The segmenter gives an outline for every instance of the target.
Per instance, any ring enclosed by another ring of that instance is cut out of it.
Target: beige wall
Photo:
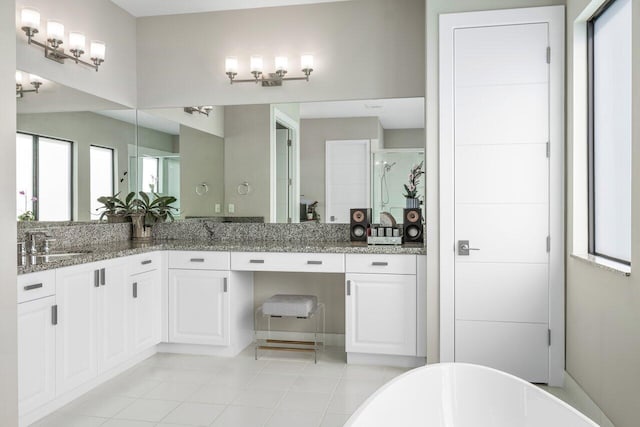
[[[215,204],[219,203],[222,207],[224,203],[224,187],[223,183],[225,171],[224,164],[224,140],[220,137],[184,126],[180,126],[180,202],[182,216],[209,216],[216,215],[214,212]],[[210,190],[202,196],[195,193],[196,186],[202,182],[206,182]]]
[[[349,99],[368,99],[424,96],[424,0],[354,0],[344,2],[141,18],[137,21],[139,105],[144,108],[183,105],[229,105]],[[316,59],[310,82],[287,82],[282,87],[262,88],[247,83],[230,85],[224,70],[225,56],[235,55],[239,60],[239,78],[248,78],[249,56],[258,53],[264,56],[266,71],[272,70],[275,55],[288,54],[291,71],[290,75],[299,75],[299,55],[310,52]],[[167,66],[167,52],[171,52],[171,66]]]
[[[426,244],[429,249],[429,255],[427,259],[427,302],[428,306],[427,355],[428,363],[435,363],[439,361],[439,257],[438,253],[439,243],[439,179],[438,159],[439,131],[438,98],[439,86],[439,62],[438,58],[439,30],[438,22],[440,14],[471,11],[554,5],[564,4],[564,0],[529,0],[525,2],[518,0],[426,0],[426,136],[427,142],[426,159]]]
[[[384,130],[384,149],[405,148],[424,148],[425,144],[425,130],[423,129],[392,129]]]
[[[300,121],[300,193],[304,198],[319,201],[317,210],[321,217],[322,222],[326,222],[325,207],[325,140],[375,139],[379,139],[379,121],[377,117],[365,117],[363,118],[314,119],[304,119]]]
[[[225,134],[224,143],[224,162],[225,208],[223,214],[228,215],[228,203],[235,204],[235,216],[263,216],[267,222],[270,216],[270,104],[261,105],[235,106],[226,106],[224,116],[225,120],[224,125]],[[238,185],[246,181],[251,185],[251,192],[246,195],[239,195],[237,191]]]
[[[574,184],[578,187],[581,182],[573,182],[574,164],[572,156],[574,144],[584,145],[584,141],[574,140],[573,117],[577,110],[573,103],[573,69],[583,66],[573,62],[573,29],[575,20],[589,2],[585,0],[567,0],[567,239],[566,342],[567,346],[566,370],[595,402],[617,427],[635,427],[639,424],[638,405],[640,398],[640,280],[635,269],[640,268],[640,222],[632,221],[632,274],[629,278],[619,273],[605,270],[581,260],[572,257],[575,233],[586,233],[585,229],[574,228],[574,215],[579,213],[574,206]],[[640,0],[633,0],[633,107],[632,218],[640,218],[640,120]]]
[[[90,215],[90,187],[89,176],[90,146],[95,145],[116,149],[117,172],[116,177],[118,181],[129,168],[128,155],[128,144],[135,144],[135,126],[131,124],[90,112],[71,112],[62,113],[18,114],[17,129],[21,131],[60,138],[74,141],[74,145],[76,172],[75,200],[77,208],[74,216],[75,220],[85,221],[98,218]],[[119,183],[117,190],[124,194],[129,192],[128,179],[124,179],[123,183]]]
[[[87,42],[92,39],[105,41],[107,47],[105,61],[97,73],[86,67],[67,63],[63,66],[53,61],[43,60],[43,50],[27,44],[26,36],[12,20],[12,28],[16,28],[14,46],[17,44],[17,68],[22,70],[79,90],[131,107],[136,106],[137,93],[136,54],[136,20],[109,0],[17,0],[16,4],[17,12],[15,16],[15,22],[19,22],[19,11],[23,6],[36,7],[41,13],[41,30],[36,38],[42,42],[46,19],[56,19],[65,24],[65,31],[80,31],[87,35]]]

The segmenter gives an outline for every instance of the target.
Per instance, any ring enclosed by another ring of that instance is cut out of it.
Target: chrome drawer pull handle
[[[323,261],[318,261],[311,260],[307,261],[307,264],[312,265],[322,265],[323,263]]]
[[[38,283],[36,284],[35,284],[24,286],[24,290],[27,291],[36,289],[41,288],[43,287],[43,283]]]
[[[57,305],[53,305],[52,307],[51,305],[51,321],[52,325],[57,325],[58,323],[58,307]]]
[[[140,263],[143,265],[151,264],[152,262],[152,260],[145,260]]]
[[[351,294],[351,280],[347,280],[347,296],[350,296]]]
[[[192,258],[191,257],[190,262],[203,262],[206,260],[203,258]]]
[[[100,285],[100,270],[94,270],[94,287],[99,287]]]
[[[372,262],[372,266],[388,266],[388,262]]]
[[[260,259],[252,259],[248,262],[252,263],[257,264],[264,264],[265,261]]]
[[[223,280],[223,292],[226,293],[228,292],[228,279],[225,277]]]
[[[137,298],[138,296],[138,283],[136,282],[134,282],[132,288],[133,294],[133,298]]]

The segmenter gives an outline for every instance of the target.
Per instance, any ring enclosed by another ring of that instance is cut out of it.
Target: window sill
[[[571,257],[606,270],[622,274],[628,277],[631,275],[631,266],[597,256],[589,254],[572,254]]]

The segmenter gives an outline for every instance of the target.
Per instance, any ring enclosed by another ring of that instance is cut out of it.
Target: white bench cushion
[[[307,317],[314,312],[317,306],[317,297],[310,295],[296,295],[278,294],[271,297],[264,302],[262,306],[263,315],[278,316]]]

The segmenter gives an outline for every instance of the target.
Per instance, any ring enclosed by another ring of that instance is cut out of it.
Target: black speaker
[[[372,214],[370,208],[360,208],[356,209],[350,209],[350,241],[367,241],[367,230],[371,223],[371,218]]]
[[[424,242],[422,218],[422,210],[419,208],[408,208],[404,209],[403,230],[403,242],[406,243],[415,242],[419,243]]]

